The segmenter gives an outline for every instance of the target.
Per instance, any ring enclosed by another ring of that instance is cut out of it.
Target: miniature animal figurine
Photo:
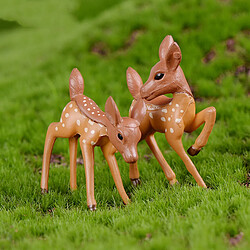
[[[197,155],[206,144],[215,122],[216,116],[216,109],[213,107],[209,107],[196,114],[195,109],[195,101],[192,93],[182,70],[179,65],[182,57],[180,48],[171,36],[167,36],[162,42],[160,46],[159,53],[160,61],[152,67],[149,77],[144,86],[141,78],[137,72],[129,67],[127,71],[127,82],[129,90],[134,98],[131,107],[133,111],[136,107],[135,105],[143,99],[147,109],[146,116],[139,126],[142,134],[141,140],[145,138],[146,141],[162,168],[168,180],[173,184],[177,181],[174,173],[164,158],[155,140],[154,135],[155,132],[165,133],[166,139],[171,147],[180,157],[184,163],[187,169],[195,179],[199,186],[206,188],[206,185],[193,163],[188,156],[183,147],[182,140],[182,136],[184,132],[191,133],[205,123],[203,129],[193,145],[188,149],[188,153],[192,156]],[[137,185],[139,178],[139,173],[136,162],[130,165],[130,177]],[[163,95],[173,93],[173,98],[169,98]]]
[[[139,127],[141,119],[125,117],[121,117],[118,109],[112,97],[108,98],[105,105],[105,113],[100,109],[95,102],[83,94],[84,86],[84,81],[80,72],[75,68],[71,73],[69,81],[70,97],[71,101],[66,105],[62,112],[60,122],[51,123],[48,128],[44,148],[41,184],[42,193],[48,192],[48,181],[50,160],[53,147],[55,141],[57,137],[69,138],[70,160],[70,186],[73,191],[77,188],[76,175],[77,141],[79,139],[84,161],[86,180],[87,202],[88,208],[92,211],[96,209],[96,201],[94,197],[94,147],[99,145],[107,161],[116,186],[122,199],[125,204],[129,203],[129,199],[124,189],[116,159],[114,154],[118,150],[122,155],[125,161],[129,163],[135,162],[138,158],[137,149],[137,144],[141,137],[141,133]],[[143,101],[137,104],[140,111]],[[137,117],[137,111],[133,115]]]

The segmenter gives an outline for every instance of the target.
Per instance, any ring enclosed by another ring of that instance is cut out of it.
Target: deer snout
[[[124,159],[127,163],[133,163],[137,162],[138,158],[138,154],[136,149],[132,148],[132,149],[127,151],[122,154],[122,155]]]
[[[154,82],[155,81],[150,80],[152,81],[148,81],[141,87],[140,92],[141,96],[143,99],[147,99],[152,93]]]

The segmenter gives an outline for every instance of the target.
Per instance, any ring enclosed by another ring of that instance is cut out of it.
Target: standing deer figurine
[[[137,149],[137,144],[141,137],[141,133],[139,128],[140,120],[126,117],[122,118],[116,105],[112,97],[108,98],[105,105],[105,113],[98,107],[95,102],[83,94],[84,86],[84,81],[79,71],[75,68],[70,75],[69,84],[71,101],[65,107],[62,112],[60,122],[52,123],[48,128],[44,147],[43,162],[41,182],[41,187],[42,193],[48,192],[48,181],[50,160],[53,147],[55,141],[57,137],[69,138],[70,160],[70,186],[73,191],[77,188],[76,179],[76,170],[77,142],[79,138],[84,161],[86,180],[87,202],[88,207],[91,211],[96,209],[96,201],[94,197],[94,146],[100,146],[110,168],[111,173],[119,193],[125,204],[129,203],[129,199],[124,189],[116,159],[114,154],[118,150],[122,155],[125,161],[129,163],[135,162],[138,158]],[[138,111],[134,113],[134,117],[137,117],[137,112],[141,112],[142,101],[138,105]]]
[[[206,185],[197,170],[193,163],[188,156],[183,147],[182,140],[182,136],[184,132],[190,133],[194,131],[204,123],[203,129],[193,145],[188,149],[188,153],[192,156],[197,155],[206,144],[215,122],[216,116],[216,109],[213,107],[209,107],[196,114],[195,111],[195,102],[192,93],[181,68],[179,65],[181,61],[181,52],[179,47],[171,36],[166,36],[160,46],[159,53],[160,61],[152,67],[149,77],[144,86],[141,78],[137,72],[129,67],[127,71],[127,83],[130,92],[135,99],[131,106],[132,111],[137,107],[137,103],[139,103],[143,100],[147,108],[146,116],[141,123],[140,128],[142,135],[141,140],[145,139],[161,166],[170,184],[176,183],[176,176],[164,158],[154,138],[154,132],[165,133],[165,137],[169,144],[176,152],[180,157],[184,163],[187,169],[195,179],[199,186],[206,188]],[[130,165],[130,177],[137,184],[139,177],[139,173],[136,162]],[[169,98],[163,95],[173,93],[173,98]]]

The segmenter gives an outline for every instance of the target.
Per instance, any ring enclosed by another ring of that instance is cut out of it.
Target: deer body
[[[193,156],[199,153],[202,147],[206,145],[214,124],[216,116],[216,111],[214,107],[207,108],[196,114],[195,107],[195,102],[192,93],[181,68],[179,65],[181,60],[181,52],[179,47],[173,40],[172,36],[167,36],[160,45],[159,53],[160,61],[152,67],[149,78],[144,85],[138,73],[130,67],[127,71],[127,82],[129,90],[134,98],[131,109],[134,110],[133,106],[139,101],[143,100],[146,106],[147,110],[145,118],[141,123],[140,128],[142,135],[141,139],[145,139],[147,143],[159,162],[168,180],[173,184],[177,181],[174,173],[164,158],[154,138],[154,132],[165,133],[165,137],[172,148],[180,156],[189,172],[192,174],[198,184],[204,188],[206,185],[192,162],[185,151],[182,144],[182,136],[184,132],[192,132],[205,123],[203,130],[196,140],[193,146],[188,149],[188,153]],[[136,181],[139,177],[139,172],[136,163],[130,165],[130,178]],[[173,98],[167,98],[164,94],[173,93]]]
[[[93,100],[82,94],[84,85],[82,76],[78,70],[74,69],[71,74],[70,81],[70,91],[71,101],[64,108],[61,115],[60,122],[51,123],[48,128],[44,147],[43,162],[41,182],[41,186],[42,192],[48,192],[48,182],[50,159],[54,143],[57,137],[69,138],[70,158],[70,185],[72,190],[77,189],[76,178],[77,143],[79,139],[84,161],[86,180],[87,203],[90,210],[96,210],[96,202],[94,196],[94,146],[100,146],[109,166],[117,188],[125,204],[129,203],[129,199],[124,189],[116,159],[114,154],[117,150],[121,152],[126,162],[133,162],[137,160],[138,156],[136,147],[141,135],[139,128],[139,121],[131,118],[122,118],[116,105],[112,98],[108,98],[105,107],[106,112],[104,112],[97,106]]]

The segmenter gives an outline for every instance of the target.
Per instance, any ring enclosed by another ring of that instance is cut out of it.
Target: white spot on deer
[[[162,109],[163,114],[164,113],[167,113],[167,109]]]
[[[170,128],[170,133],[174,133],[174,132],[173,128]]]
[[[181,110],[180,109],[180,113],[183,113],[185,111]]]
[[[172,104],[172,102],[170,102],[169,105],[170,107]]]
[[[102,116],[104,117],[106,115],[103,114]]]
[[[62,127],[65,127],[65,125],[66,124],[62,123]]]
[[[82,97],[85,99],[86,99],[86,96]]]
[[[82,141],[85,145],[86,140],[84,139]]]
[[[153,115],[150,111],[149,116],[149,117],[153,119]]]
[[[165,134],[167,131],[167,127],[165,130]]]
[[[83,100],[84,104],[86,101],[87,100]]]
[[[93,109],[96,109],[96,107],[93,107]]]
[[[94,134],[96,132],[93,130],[91,130],[91,134]]]
[[[92,105],[92,102],[90,102],[90,105]]]
[[[98,125],[101,127],[105,127],[103,125],[99,123]]]
[[[80,120],[77,120],[76,122],[79,127],[80,125]]]
[[[58,131],[58,127],[55,127],[55,130]]]
[[[91,113],[94,114],[94,112]]]
[[[78,112],[78,109],[76,108],[73,110],[76,112]]]
[[[91,141],[91,144],[92,146],[96,144],[95,143],[94,141]]]
[[[90,108],[86,109],[89,111],[90,111]]]
[[[71,104],[69,106],[71,109],[73,105]]]
[[[172,112],[175,112],[175,110],[176,109],[172,108]]]
[[[69,113],[66,113],[65,116],[67,119],[69,117]]]
[[[176,104],[176,107],[179,107],[179,104]]]
[[[176,123],[180,123],[181,121],[181,119],[180,118],[176,118],[175,121]]]
[[[87,133],[88,132],[88,128],[86,128],[83,130]]]
[[[85,106],[87,106],[86,102],[84,105]]]
[[[97,115],[100,116],[100,114]]]
[[[94,122],[90,120],[87,122],[91,125],[95,124],[94,123]]]
[[[170,119],[172,118],[168,117],[168,121],[172,120]]]
[[[166,121],[165,117],[161,117],[161,121],[165,122]]]

